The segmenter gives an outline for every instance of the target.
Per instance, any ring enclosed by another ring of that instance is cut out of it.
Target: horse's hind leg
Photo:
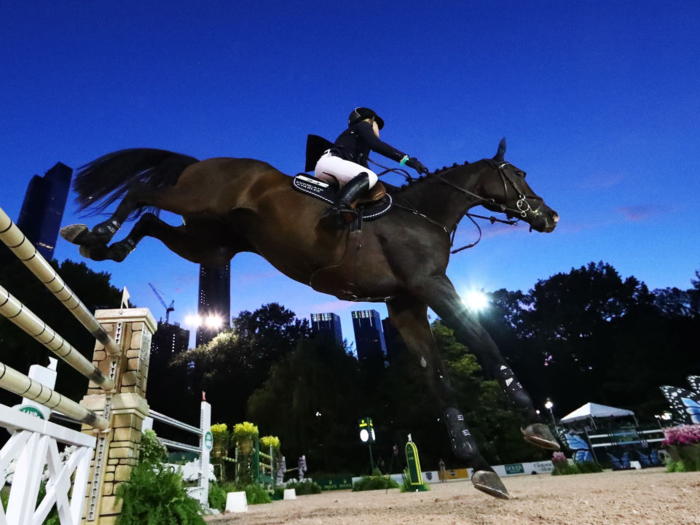
[[[90,246],[107,245],[132,213],[142,207],[150,205],[157,196],[158,190],[142,182],[133,186],[119,204],[117,208],[110,218],[94,226],[91,230],[84,224],[75,224],[64,227],[60,232],[63,239],[80,246]]]
[[[493,496],[505,499],[509,497],[508,492],[498,476],[480,454],[475,440],[466,427],[462,413],[456,405],[456,396],[443,365],[427,319],[427,305],[421,301],[409,296],[400,296],[388,301],[387,305],[391,322],[401,334],[407,347],[427,374],[429,385],[440,403],[443,418],[446,424],[452,449],[455,456],[467,462],[475,471],[472,480],[474,487]]]
[[[121,262],[133,251],[141,240],[146,236],[153,237],[161,241],[172,251],[178,255],[192,262],[223,267],[235,255],[236,251],[218,243],[210,227],[206,231],[186,225],[175,227],[166,223],[150,212],[142,216],[126,238],[111,245],[81,246],[80,254],[95,261],[110,260]]]
[[[530,396],[522,386],[490,336],[464,305],[449,279],[443,275],[426,281],[418,288],[420,296],[455,333],[458,340],[466,345],[475,354],[486,373],[498,381],[512,405],[525,413],[531,423],[522,430],[525,440],[547,450],[559,450],[559,445],[548,427],[544,425],[535,410]]]

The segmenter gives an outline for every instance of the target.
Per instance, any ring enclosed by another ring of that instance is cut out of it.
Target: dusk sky
[[[371,106],[387,121],[381,139],[421,160],[429,169],[494,156],[500,137],[508,137],[506,159],[527,172],[530,185],[562,218],[553,234],[528,233],[527,227],[484,226],[484,238],[477,248],[454,255],[447,273],[463,296],[470,288],[528,290],[540,279],[595,261],[610,262],[625,278],[633,274],[653,289],[675,286],[686,290],[700,265],[700,30],[700,1],[558,1],[332,2],[114,1],[92,2],[66,0],[59,2],[4,2],[0,22],[0,106],[2,181],[0,206],[16,220],[29,179],[60,161],[75,168],[111,151],[148,146],[180,152],[202,159],[225,156],[258,158],[291,175],[303,169],[306,137],[309,132],[333,139],[343,130],[349,113],[355,106]],[[127,286],[136,305],[150,307],[157,319],[165,313],[147,285],[151,281],[177,308],[171,318],[181,322],[197,308],[198,266],[178,258],[157,241],[147,238],[123,264],[87,262],[94,270],[111,272],[114,286]],[[287,279],[257,255],[241,254],[232,261],[232,313],[277,301],[305,318],[312,312],[334,311],[343,317],[343,335],[353,340],[350,310],[376,308],[385,317],[385,305],[342,302]],[[458,230],[457,243],[474,241],[478,232],[465,219]],[[60,240],[55,257],[82,260],[76,247]],[[76,214],[72,193],[62,224],[87,222]],[[180,218],[163,213],[162,218],[175,225]],[[91,226],[101,219],[86,218]]]

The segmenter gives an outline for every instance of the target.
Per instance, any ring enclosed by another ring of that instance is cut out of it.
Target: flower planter
[[[250,437],[246,439],[239,440],[239,444],[242,454],[247,455],[251,453],[252,451],[253,445],[253,441]]]
[[[697,445],[669,446],[669,452],[672,460],[677,462],[679,461],[683,463],[686,471],[695,471],[700,470],[700,445],[696,444]]]

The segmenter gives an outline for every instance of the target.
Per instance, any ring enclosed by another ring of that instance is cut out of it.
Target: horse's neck
[[[428,179],[421,183],[407,189],[405,196],[408,202],[417,210],[449,229],[454,228],[466,212],[481,201],[469,194],[479,194],[484,167],[477,163],[458,167],[430,176],[432,180]],[[465,193],[453,187],[461,188],[470,193]],[[438,178],[442,179],[446,182],[441,182]]]

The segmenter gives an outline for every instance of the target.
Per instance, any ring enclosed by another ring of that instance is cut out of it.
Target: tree
[[[193,395],[206,390],[208,400],[212,403],[213,416],[216,420],[230,423],[241,422],[246,415],[245,406],[248,398],[267,378],[274,363],[289,354],[301,340],[309,336],[308,321],[297,319],[294,313],[273,302],[252,312],[242,311],[233,321],[234,329],[220,334],[209,343],[175,357],[172,363],[175,367],[186,366],[189,377],[188,386]]]
[[[31,310],[79,351],[83,355],[91,361],[95,344],[95,339],[19,260],[9,260],[3,267],[0,276],[0,283]],[[94,272],[84,264],[66,260],[59,265],[55,260],[50,263],[91,312],[101,308],[119,308],[122,293],[110,283],[110,274],[105,272]],[[0,361],[26,374],[31,364],[48,365],[48,357],[56,357],[50,351],[3,317],[0,321]],[[86,393],[88,380],[59,359],[56,391],[78,402]],[[17,397],[2,391],[0,395],[0,402],[12,405],[18,401]]]
[[[327,338],[300,339],[295,350],[273,366],[269,377],[260,388],[255,391],[248,401],[248,416],[267,432],[277,434],[292,458],[305,454],[315,471],[337,472],[351,468],[358,449],[355,427],[359,416],[358,401],[360,397],[358,378],[358,362],[344,347]]]

